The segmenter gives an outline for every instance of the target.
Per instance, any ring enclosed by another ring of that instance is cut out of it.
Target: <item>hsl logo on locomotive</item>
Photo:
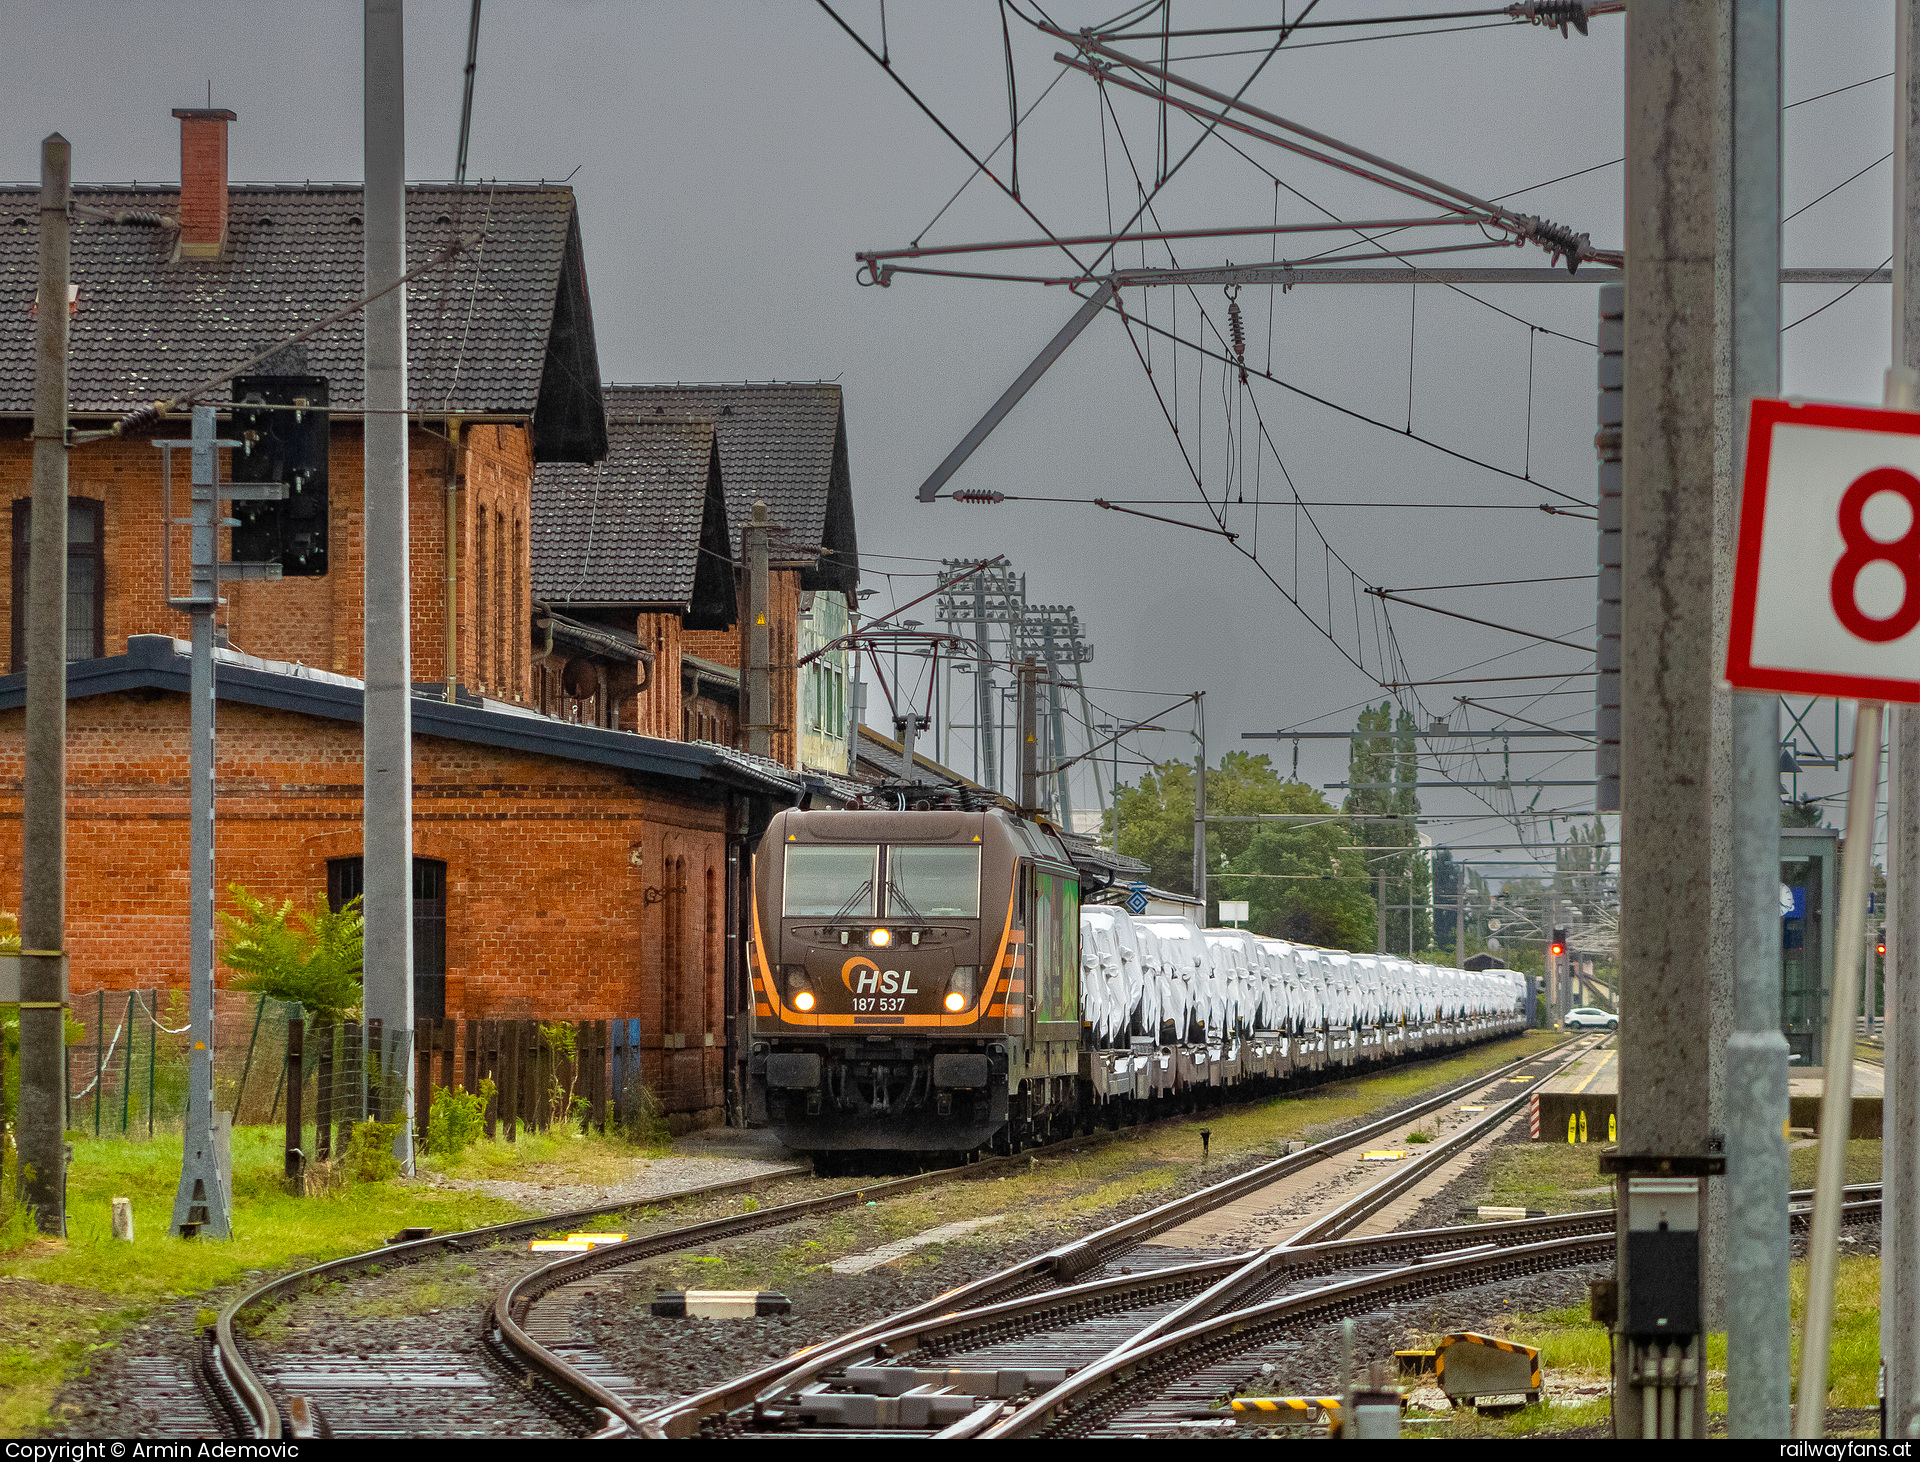
[[[895,994],[906,995],[919,993],[912,984],[912,971],[881,970],[873,961],[863,956],[854,956],[844,963],[841,974],[843,982],[851,993],[858,995],[875,994]],[[853,975],[857,968],[859,972],[857,984]]]

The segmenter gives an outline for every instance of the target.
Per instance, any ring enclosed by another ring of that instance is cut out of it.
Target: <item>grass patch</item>
[[[1451,1412],[1431,1413],[1411,1412],[1412,1416],[1443,1416],[1452,1419],[1452,1427],[1439,1434],[1459,1438],[1515,1438],[1544,1433],[1557,1433],[1606,1422],[1611,1414],[1611,1403],[1605,1396],[1571,1403],[1559,1403],[1543,1400],[1506,1417],[1482,1416],[1470,1408]]]
[[[1475,1201],[1483,1204],[1536,1208],[1551,1214],[1613,1207],[1613,1185],[1598,1173],[1598,1156],[1604,1144],[1572,1144],[1548,1141],[1509,1145],[1496,1149],[1485,1168],[1484,1191]],[[1882,1144],[1875,1138],[1849,1141],[1846,1169],[1847,1184],[1879,1182]],[[1797,1189],[1814,1186],[1818,1148],[1809,1145],[1790,1152],[1791,1185]]]
[[[1878,1405],[1880,1259],[1876,1255],[1841,1256],[1837,1278],[1834,1320],[1829,1361],[1827,1405],[1839,1407],[1874,1407]],[[1791,1294],[1793,1375],[1798,1381],[1808,1265],[1803,1260],[1792,1265]]]
[[[1534,1208],[1551,1214],[1613,1207],[1613,1184],[1598,1173],[1598,1159],[1604,1144],[1575,1144],[1540,1142],[1496,1147],[1485,1168],[1485,1192],[1476,1202],[1493,1205]]]
[[[1881,1178],[1881,1142],[1877,1139],[1852,1139],[1847,1144],[1845,1181],[1848,1185],[1878,1183]],[[1811,1144],[1790,1150],[1790,1186],[1798,1189],[1815,1187],[1817,1175],[1818,1144]]]
[[[1879,1354],[1879,1259],[1877,1255],[1841,1256],[1839,1268],[1827,1398],[1828,1407],[1871,1408],[1877,1405]],[[1603,1327],[1588,1319],[1584,1308],[1576,1307],[1541,1313],[1517,1314],[1499,1321],[1493,1333],[1542,1349],[1541,1364],[1550,1382],[1574,1380],[1604,1381],[1610,1372],[1611,1338]],[[1607,1420],[1611,1406],[1605,1397],[1568,1404],[1544,1401],[1506,1418],[1482,1418],[1470,1411],[1454,1413],[1454,1426],[1444,1434],[1459,1437],[1519,1437],[1547,1431],[1565,1431]],[[1712,1414],[1725,1415],[1726,1338],[1723,1332],[1708,1336],[1706,1360],[1708,1375],[1707,1409]],[[1791,1265],[1792,1366],[1797,1385],[1808,1266],[1803,1259]],[[1439,1336],[1429,1334],[1418,1343],[1430,1346]]]

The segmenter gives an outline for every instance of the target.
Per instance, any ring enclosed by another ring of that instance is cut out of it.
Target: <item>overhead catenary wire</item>
[[[1781,221],[1782,225],[1792,221],[1880,165],[1892,159],[1894,155],[1891,151],[1875,160],[1784,217]]]
[[[1150,323],[1139,315],[1133,315],[1133,319],[1139,319],[1142,325],[1141,342],[1136,344],[1136,353],[1141,355],[1140,344],[1150,340],[1155,334],[1164,339],[1171,338],[1176,348],[1182,345],[1196,350],[1202,360],[1210,365],[1218,365],[1223,369],[1222,388],[1226,388],[1225,369],[1227,365],[1227,351],[1208,350],[1205,346],[1188,339],[1176,332],[1170,332],[1156,321]],[[1224,496],[1230,500],[1235,495],[1236,485],[1240,502],[1245,503],[1245,484],[1242,453],[1243,449],[1232,445],[1233,441],[1244,436],[1243,430],[1231,424],[1230,417],[1229,432],[1229,445],[1230,471],[1234,474],[1228,482]],[[1377,614],[1371,622],[1376,641],[1375,653],[1365,658],[1372,660],[1377,654],[1383,661],[1389,656],[1397,656],[1396,637],[1391,623]],[[1308,500],[1296,490],[1294,494],[1296,502],[1287,506],[1304,508],[1308,506],[1334,508],[1369,506],[1369,504],[1347,501],[1320,499]],[[1211,502],[1223,495],[1219,494],[1209,495],[1209,486],[1204,478],[1199,458],[1188,463],[1190,473],[1194,476],[1203,501]],[[1500,475],[1523,481],[1529,481],[1530,461],[1525,464],[1522,474],[1513,474],[1509,471],[1484,462],[1474,464],[1495,470]],[[1411,684],[1415,677],[1400,675],[1388,675],[1383,673],[1377,676],[1369,675],[1383,683],[1394,682],[1402,684]],[[1135,216],[1142,216],[1151,208],[1153,193],[1159,192],[1157,188],[1150,193],[1142,187],[1141,212]],[[1521,505],[1461,504],[1461,508],[1469,510],[1485,507],[1496,507],[1506,510],[1519,510]],[[1547,489],[1556,496],[1579,507],[1590,506],[1581,500],[1555,489]],[[1132,502],[1110,498],[1097,500],[1103,504],[1112,504],[1118,507],[1133,506]],[[1265,438],[1262,450],[1272,450],[1271,434],[1265,432],[1263,423],[1261,435]],[[1395,430],[1396,435],[1408,436],[1407,430],[1392,428],[1385,423],[1371,422],[1386,429]],[[1232,413],[1237,416],[1239,408],[1236,402],[1230,399],[1226,402]],[[1354,580],[1353,588],[1356,595],[1362,581],[1348,569]],[[1184,439],[1189,433],[1180,430],[1177,422],[1170,422],[1179,436]],[[1316,394],[1295,388],[1297,393],[1309,399],[1315,399]],[[1470,462],[1474,461],[1463,454],[1442,449],[1449,454]],[[1159,500],[1139,499],[1142,504],[1159,506]],[[1206,318],[1203,310],[1203,320],[1218,333],[1217,325],[1210,319]],[[1368,621],[1364,616],[1355,628],[1363,631]],[[1257,510],[1262,500],[1257,490],[1255,500],[1257,523],[1258,519]],[[1260,452],[1256,451],[1254,455],[1254,464],[1257,469],[1260,465]],[[1220,503],[1218,511],[1213,511],[1216,518],[1225,510],[1225,503]],[[1265,565],[1259,565],[1263,573],[1272,578]],[[1279,458],[1276,451],[1276,461],[1284,470],[1285,464]],[[1366,420],[1363,413],[1351,413],[1360,419]],[[1527,504],[1526,510],[1533,511],[1539,509]],[[1290,387],[1292,383],[1278,382],[1284,387]],[[1478,303],[1485,303],[1474,296],[1468,295]],[[1414,510],[1414,504],[1407,504],[1407,510]],[[1377,598],[1374,606],[1376,610],[1380,607]],[[1267,378],[1267,373],[1260,371],[1263,379]],[[1258,555],[1248,555],[1254,558],[1258,565]],[[1330,549],[1330,545],[1325,545],[1323,535],[1323,548]],[[1436,506],[1420,503],[1419,507]],[[1167,500],[1167,505],[1173,505],[1174,500]],[[1271,350],[1271,329],[1268,343]],[[1193,155],[1190,149],[1187,156]],[[1018,498],[1019,494],[1009,495]],[[1530,332],[1534,328],[1529,324]],[[1201,525],[1184,525],[1197,527]],[[1027,18],[1022,14],[1023,21]]]
[[[1866,273],[1841,293],[1815,309],[1782,327],[1781,334],[1812,319],[1843,300],[1853,293],[1875,273],[1890,266],[1894,257],[1890,254],[1876,270]]]
[[[1555,7],[1541,6],[1533,13],[1525,5],[1510,5],[1497,8],[1346,18],[1294,23],[1301,29],[1328,29],[1429,23],[1446,20],[1499,18],[1500,25],[1556,23],[1554,19],[1544,18]],[[1279,27],[1275,22],[1262,24],[1123,32],[1105,28],[1097,29],[1094,34],[1127,40],[1200,38],[1220,35],[1263,34]],[[1584,13],[1589,16],[1617,12],[1625,7],[1618,3],[1592,3]],[[1534,13],[1540,14],[1544,19],[1535,20]]]

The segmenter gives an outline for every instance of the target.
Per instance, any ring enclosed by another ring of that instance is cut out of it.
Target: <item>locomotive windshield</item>
[[[876,845],[787,845],[784,881],[784,914],[790,917],[872,917],[876,909],[876,878],[879,849]]]
[[[980,847],[976,846],[948,847],[916,846],[893,846],[888,849],[888,916],[898,918],[976,918],[979,912]]]

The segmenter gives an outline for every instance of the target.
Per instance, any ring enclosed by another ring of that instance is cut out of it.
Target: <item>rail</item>
[[[666,1435],[659,1411],[635,1417],[619,1398],[534,1340],[519,1322],[528,1307],[545,1293],[603,1269],[912,1191],[929,1184],[988,1175],[1057,1147],[1106,1139],[1116,1134],[1095,1134],[1011,1155],[864,1185],[809,1199],[688,1225],[559,1259],[520,1275],[494,1297],[486,1321],[496,1358],[553,1387],[596,1435]],[[400,1242],[322,1263],[266,1281],[236,1298],[219,1313],[204,1339],[202,1362],[209,1386],[241,1437],[271,1440],[314,1434],[318,1413],[301,1398],[290,1398],[291,1424],[237,1341],[235,1321],[253,1308],[292,1296],[324,1279],[483,1248],[631,1210],[648,1199],[629,1200]],[[908,1314],[1006,1295],[1024,1287],[1068,1280],[1098,1265],[1104,1255],[1328,1156],[1331,1152],[1438,1107],[1515,1069],[1546,1058],[1569,1043],[1564,1041],[1342,1136],[1280,1159],[940,1297]],[[677,1202],[748,1189],[804,1174],[798,1167],[687,1189],[656,1200]],[[741,1381],[773,1380],[784,1361]],[[881,1328],[903,1317],[887,1317],[854,1334]],[[699,1404],[711,1391],[676,1406]]]
[[[1448,1104],[1527,1065],[1549,1058],[1579,1038],[1570,1038],[1357,1128],[1118,1222],[1089,1235],[949,1291],[922,1304],[855,1329],[824,1347],[838,1350],[871,1337],[947,1313],[993,1303],[1040,1286],[1067,1284],[1101,1264],[1109,1255],[1275,1181],[1319,1163],[1335,1153]],[[818,1372],[818,1350],[799,1358],[790,1357],[640,1416],[637,1431],[649,1437],[687,1437],[696,1435],[707,1418],[773,1403],[798,1375]],[[537,1271],[530,1278],[566,1268],[566,1280],[619,1263],[618,1246],[605,1246]]]
[[[1140,1345],[1111,1351],[1024,1406],[966,1434],[994,1440],[1041,1436],[1064,1426],[1069,1431],[1095,1424],[1126,1395],[1190,1363],[1207,1363],[1266,1342],[1285,1329],[1364,1313],[1386,1302],[1398,1302],[1492,1280],[1610,1259],[1615,1247],[1613,1212],[1600,1210],[1608,1221],[1604,1232],[1575,1234],[1487,1251],[1480,1249],[1329,1285],[1214,1316]],[[1844,1204],[1845,1219],[1856,1222],[1879,1216],[1880,1200],[1877,1196]],[[1803,1229],[1810,1220],[1806,1209],[1789,1209],[1789,1224]]]
[[[286,1435],[285,1422],[264,1381],[256,1374],[235,1337],[234,1323],[241,1314],[257,1306],[295,1294],[325,1278],[356,1273],[369,1268],[418,1262],[450,1253],[465,1252],[630,1210],[647,1200],[631,1200],[394,1243],[298,1270],[258,1285],[226,1305],[209,1329],[204,1362],[212,1388],[242,1436],[272,1440]],[[754,1188],[805,1173],[797,1167],[685,1189],[657,1201],[683,1201]]]

